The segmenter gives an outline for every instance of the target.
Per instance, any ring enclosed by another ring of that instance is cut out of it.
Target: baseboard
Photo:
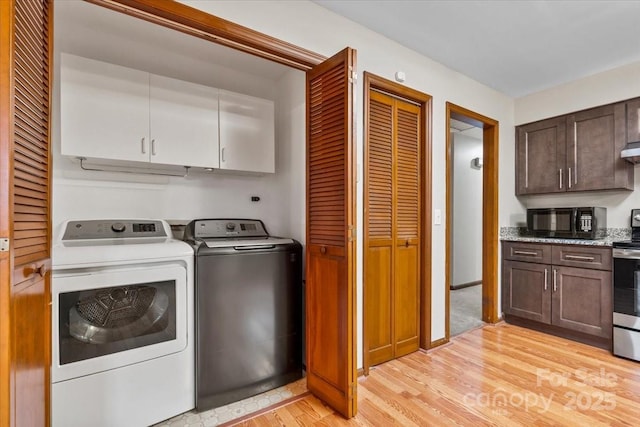
[[[435,341],[432,341],[428,349],[430,349],[429,350],[446,344],[450,341],[447,338],[443,338]]]
[[[474,281],[456,285],[452,285],[450,286],[450,290],[456,290],[474,286],[482,284],[482,280],[477,280],[479,281]]]

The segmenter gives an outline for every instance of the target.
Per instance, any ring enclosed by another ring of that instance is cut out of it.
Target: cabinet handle
[[[574,184],[577,185],[577,156],[577,122],[574,122],[574,173]]]
[[[559,170],[559,188],[562,189],[563,187],[563,170],[561,167]]]
[[[528,188],[528,170],[529,172],[528,163],[528,133],[529,132],[525,133],[525,188]]]
[[[145,138],[143,138],[145,137],[141,138],[141,150],[142,154],[146,154]]]
[[[221,161],[224,162],[225,162],[225,148],[224,146],[221,150]]]
[[[408,247],[410,246],[410,242],[409,239],[406,239],[405,243],[405,247],[409,248]]]
[[[571,189],[572,187],[572,170],[569,166],[568,171],[568,188]]]
[[[544,274],[544,291],[547,291],[548,287],[548,271],[545,267]]]
[[[557,290],[557,271],[555,268],[553,271],[553,292],[556,292]]]
[[[565,255],[565,259],[570,260],[586,261],[591,262],[595,261],[595,259],[596,258],[587,256],[571,255]]]
[[[155,139],[152,139],[151,142],[151,154],[155,156],[156,154],[156,150]]]
[[[514,250],[513,253],[515,255],[533,256],[537,256],[537,253],[535,252],[526,251]]]

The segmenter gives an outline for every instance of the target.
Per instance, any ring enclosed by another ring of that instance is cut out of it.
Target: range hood
[[[621,152],[621,157],[626,160],[630,162],[635,164],[640,163],[640,141],[628,143],[625,147]]]

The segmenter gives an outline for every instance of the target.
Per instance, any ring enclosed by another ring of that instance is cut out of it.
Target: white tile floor
[[[306,392],[306,378],[301,379],[286,385],[246,399],[223,406],[199,413],[192,411],[185,413],[155,425],[155,427],[209,427],[219,425],[247,415]]]

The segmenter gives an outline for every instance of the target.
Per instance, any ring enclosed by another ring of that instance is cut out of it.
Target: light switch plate
[[[434,212],[434,224],[437,225],[441,225],[442,223],[442,213],[441,209],[435,209]]]

